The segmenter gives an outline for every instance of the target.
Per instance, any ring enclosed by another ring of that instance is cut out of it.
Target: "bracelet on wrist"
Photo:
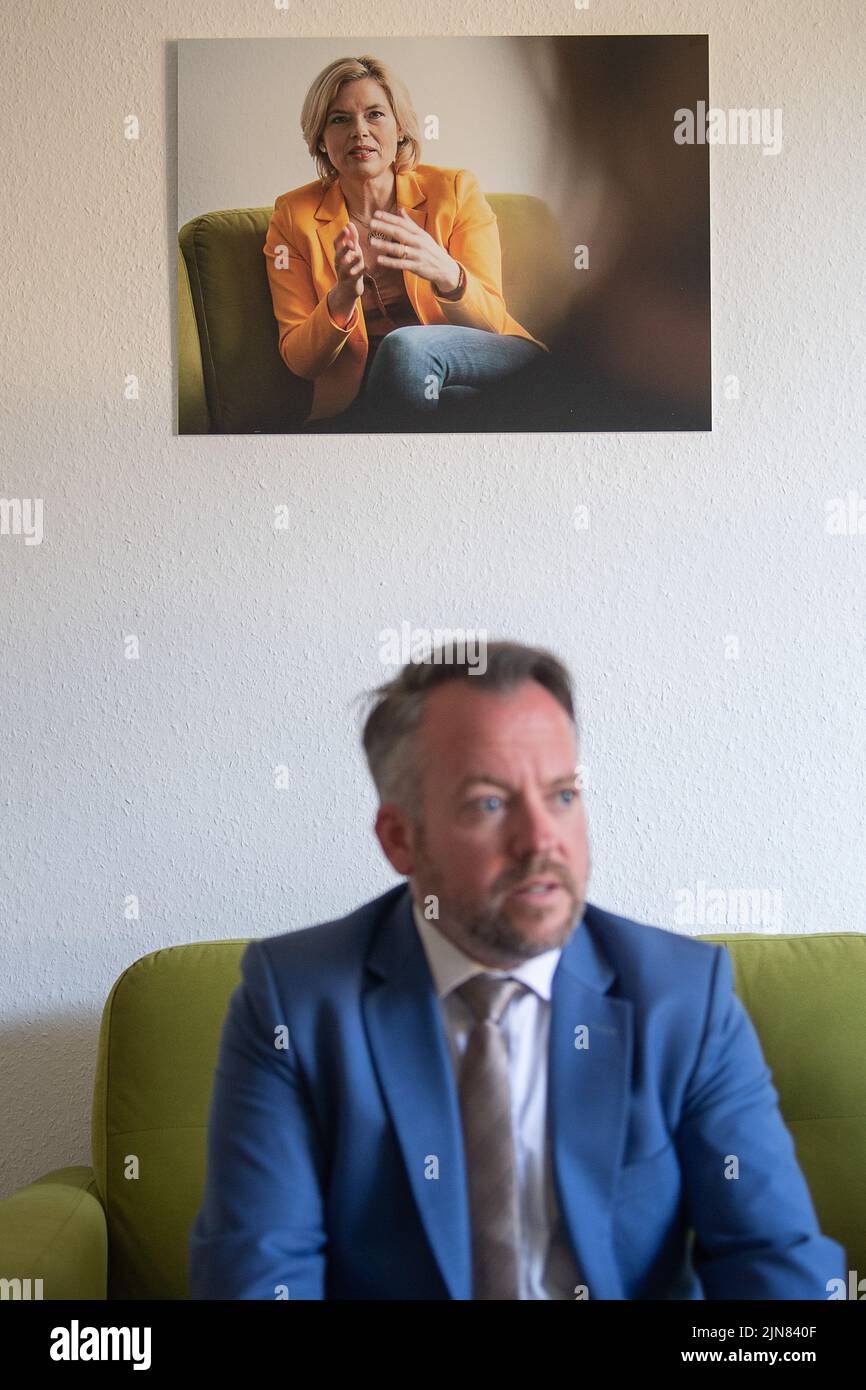
[[[466,282],[466,276],[464,268],[459,262],[459,278],[457,286],[450,292],[436,291],[439,297],[447,300],[456,299],[462,295]]]

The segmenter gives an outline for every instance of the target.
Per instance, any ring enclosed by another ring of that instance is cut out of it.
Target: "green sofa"
[[[178,430],[179,434],[319,432],[326,422],[303,423],[312,398],[313,384],[289,372],[278,352],[278,333],[262,249],[273,208],[263,207],[209,212],[191,220],[180,229],[178,260]],[[574,294],[575,284],[568,251],[552,212],[543,201],[524,194],[487,194],[498,222],[502,252],[503,291],[510,314],[543,342],[553,330],[569,293]]]
[[[134,962],[115,983],[104,1007],[98,1046],[92,1116],[92,1166],[65,1167],[44,1176],[0,1202],[0,1278],[41,1280],[44,1299],[185,1299],[187,1292],[187,1240],[203,1188],[207,1115],[219,1037],[230,994],[237,982],[245,940],[225,940],[161,949]],[[852,1269],[866,1274],[866,1083],[866,934],[782,935],[730,933],[702,938],[724,944],[732,956],[737,992],[754,1021],[825,1233],[843,1243]]]

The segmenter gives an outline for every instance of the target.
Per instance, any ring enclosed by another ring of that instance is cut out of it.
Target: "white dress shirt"
[[[552,979],[561,954],[560,947],[544,952],[510,970],[490,970],[454,945],[413,901],[413,914],[438,996],[456,1082],[459,1077],[460,1063],[475,1020],[467,1003],[453,991],[477,972],[518,979],[528,987],[511,1001],[500,1024],[508,1047],[513,1129],[521,1227],[520,1250],[520,1299],[575,1299],[575,1285],[581,1282],[558,1208],[553,1177],[547,1121],[547,1075]]]

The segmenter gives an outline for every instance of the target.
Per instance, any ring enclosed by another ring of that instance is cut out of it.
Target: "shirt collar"
[[[482,973],[519,979],[544,1000],[551,1000],[552,981],[561,953],[561,947],[553,948],[530,959],[509,970],[492,970],[469,956],[445,936],[434,922],[426,919],[414,898],[412,904],[413,918],[426,954],[438,998],[442,999],[475,974]]]

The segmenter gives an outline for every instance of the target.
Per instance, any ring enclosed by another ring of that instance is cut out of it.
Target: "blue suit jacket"
[[[470,1227],[458,1101],[440,1008],[412,912],[408,884],[402,884],[340,920],[249,943],[223,1028],[211,1106],[204,1196],[190,1235],[190,1293],[202,1299],[471,1299]],[[844,1247],[822,1233],[753,1025],[734,991],[726,948],[611,915],[588,903],[554,974],[550,1035],[548,1117],[558,1200],[577,1266],[590,1299],[826,1299],[828,1279],[847,1277]],[[588,1025],[588,1048],[574,1045],[578,1025]],[[739,1178],[725,1177],[730,1154],[739,1159]]]

